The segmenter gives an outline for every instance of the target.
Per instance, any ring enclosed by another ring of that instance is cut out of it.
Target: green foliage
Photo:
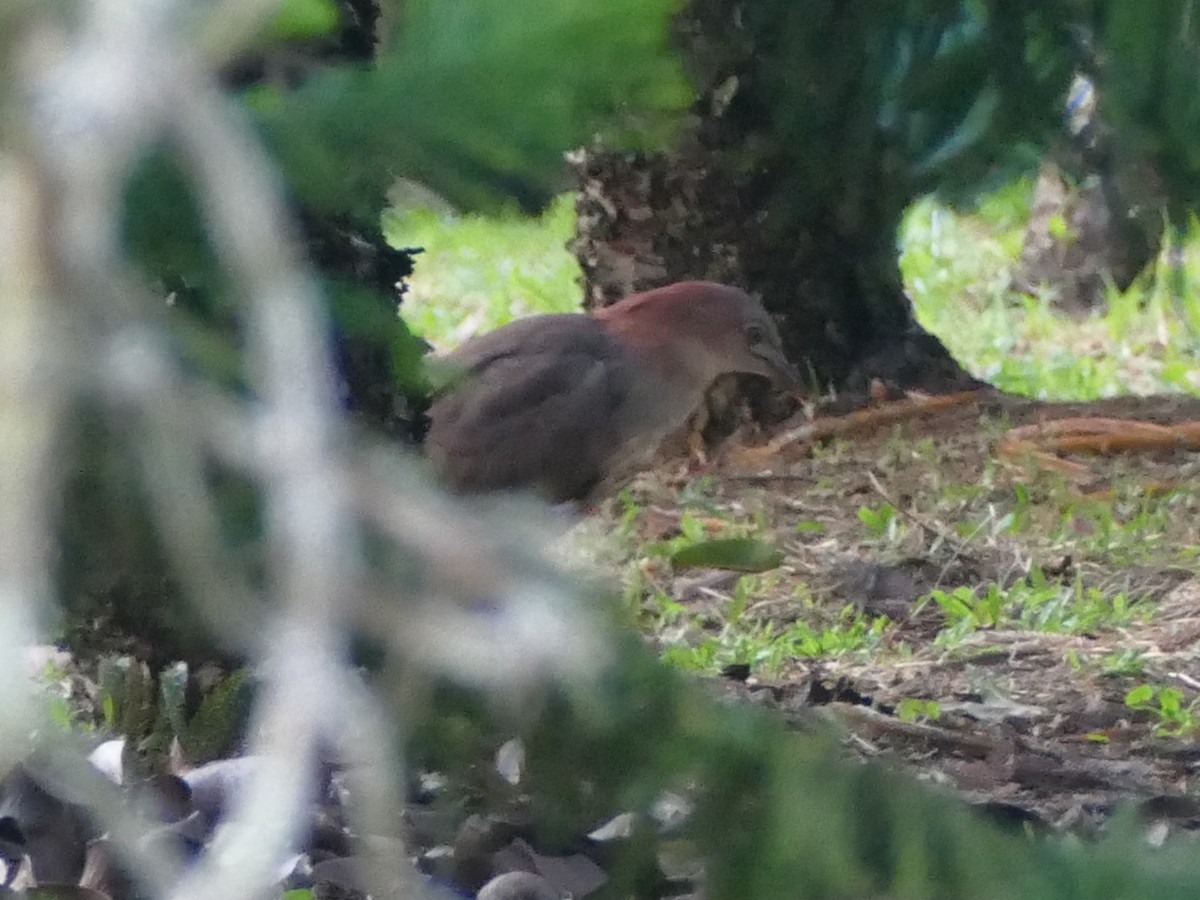
[[[1012,275],[1018,260],[1034,184],[1022,178],[983,198],[972,214],[957,214],[928,197],[911,206],[900,229],[901,271],[919,323],[944,341],[950,351],[969,371],[1007,392],[1051,400],[1089,400],[1131,393],[1200,393],[1200,372],[1196,352],[1200,321],[1200,291],[1178,291],[1178,275],[1164,255],[1124,293],[1110,292],[1106,308],[1082,321],[1055,309],[1050,296],[1029,297],[1012,289]],[[1180,248],[1184,263],[1182,274],[1188,286],[1200,283],[1200,231],[1192,230]],[[964,315],[970,315],[971,328],[962,327]]]
[[[1112,677],[1119,677],[1123,676],[1134,677],[1141,676],[1146,670],[1146,660],[1144,652],[1137,648],[1125,648],[1107,655],[1101,661],[1105,675]]]
[[[757,66],[759,114],[770,118],[789,172],[780,195],[790,207],[885,210],[888,221],[918,195],[937,189],[949,197],[974,196],[980,186],[1032,165],[1039,155],[1038,145],[1060,125],[1061,104],[1075,64],[1069,30],[1079,4],[1065,0],[974,0],[962,3],[939,0],[848,4],[835,0],[803,3],[767,2],[745,7],[745,42],[763,62]],[[851,234],[868,223],[848,220],[840,224]]]
[[[154,673],[145,664],[128,657],[107,656],[99,659],[97,705],[106,732],[126,737],[136,759],[150,771],[160,771],[168,748],[177,740],[186,760],[194,764],[206,762],[230,752],[244,732],[252,701],[253,680],[249,669],[244,669],[208,679],[203,686],[184,663],[167,666]]]
[[[175,667],[160,674],[161,711],[173,738],[178,741],[186,759],[193,764],[208,762],[232,751],[238,738],[244,731],[251,707],[253,680],[250,670],[242,669],[223,675],[205,688],[198,701],[189,698],[189,673],[185,667]]]
[[[527,207],[541,206],[554,192],[563,152],[588,140],[597,129],[616,128],[623,115],[638,115],[638,133],[627,127],[613,134],[624,141],[664,138],[663,122],[688,102],[676,64],[665,51],[670,3],[623,0],[597,4],[581,0],[526,0],[518,13],[504,0],[457,3],[444,0],[409,0],[397,35],[370,70],[335,69],[315,74],[298,91],[257,90],[251,107],[296,193],[313,208],[363,214],[377,208],[389,183],[398,173],[420,181],[460,206],[496,208],[501,197],[517,197]]]
[[[937,701],[914,698],[904,698],[897,704],[896,713],[901,720],[909,722],[926,721],[936,721],[940,718],[941,712],[940,705]]]
[[[728,613],[715,632],[701,630],[702,622],[696,622],[697,629],[692,638],[666,642],[661,655],[665,662],[682,669],[715,674],[728,665],[745,664],[758,674],[779,675],[786,665],[798,659],[816,659],[840,656],[850,653],[865,653],[879,647],[888,624],[887,618],[870,618],[847,610],[840,620],[824,627],[799,619],[784,625]],[[680,618],[687,610],[664,595],[657,595],[664,610],[671,610]]]
[[[39,689],[37,696],[39,704],[44,702],[48,721],[64,732],[87,732],[92,730],[94,724],[89,716],[83,713],[72,695],[72,677],[68,669],[53,661],[48,661],[32,679]]]
[[[397,315],[392,304],[381,304],[378,297],[369,289],[349,281],[329,279],[325,281],[326,294],[329,299],[332,323],[342,337],[347,340],[374,344],[386,348],[386,365],[378,374],[383,379],[389,372],[394,381],[415,395],[425,391],[426,372],[422,360],[426,348],[420,338],[411,331],[406,321]]]
[[[1104,119],[1114,130],[1118,150],[1125,159],[1148,163],[1163,181],[1171,216],[1177,227],[1186,225],[1188,215],[1200,204],[1200,56],[1200,23],[1191,0],[1157,0],[1151,4],[1130,0],[1097,0],[1095,33],[1104,58],[1095,75]]]
[[[678,552],[694,544],[706,542],[715,536],[726,537],[745,537],[753,531],[753,525],[716,516],[706,519],[693,509],[683,506],[678,523],[679,534],[667,540],[653,542],[644,546],[644,552],[651,556],[659,556],[670,559]],[[636,515],[638,509],[631,512]]]
[[[162,148],[141,160],[126,183],[122,235],[126,253],[150,274],[164,279],[168,277],[189,285],[206,285],[215,298],[220,298],[220,272],[211,243],[204,229],[198,203],[178,158]],[[223,315],[231,315],[232,305],[225,301],[219,312]]]
[[[935,590],[931,592],[930,597],[941,609],[948,623],[948,631],[942,635],[948,634],[958,636],[964,631],[972,631],[978,628],[995,626],[1000,620],[1003,610],[1002,593],[998,585],[991,585],[983,596],[979,596],[969,586],[961,586],[950,592]]]

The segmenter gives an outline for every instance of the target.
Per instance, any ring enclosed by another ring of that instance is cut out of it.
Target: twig
[[[941,568],[934,587],[939,586],[953,563],[967,556],[968,546],[936,523],[902,506],[886,491],[873,472],[868,470],[866,474],[873,489],[895,510],[913,521],[921,528],[934,535],[944,543],[952,548],[952,555]],[[982,528],[981,524],[972,533],[972,537]]]
[[[772,455],[792,443],[807,442],[869,430],[945,409],[976,404],[994,395],[992,388],[937,396],[918,396],[886,405],[856,411],[844,416],[818,419],[783,433],[761,448],[762,455]]]
[[[312,785],[318,739],[331,732],[335,674],[346,652],[347,635],[338,620],[339,602],[359,589],[357,532],[341,484],[331,358],[319,295],[290,239],[292,230],[281,199],[277,175],[250,132],[227,112],[211,82],[181,60],[169,76],[170,124],[197,177],[210,227],[220,253],[246,291],[249,359],[258,365],[256,382],[262,409],[259,451],[266,457],[262,475],[270,577],[280,607],[261,666],[263,689],[252,724],[252,752],[271,761],[234,805],[233,813],[201,865],[186,875],[172,896],[180,900],[218,896],[251,896],[272,880],[274,862],[298,837]]]
[[[734,473],[722,476],[723,481],[751,484],[767,484],[779,482],[806,482],[812,480],[812,476],[808,474],[778,473],[745,474]]]
[[[1002,747],[1001,743],[982,737],[964,734],[933,725],[905,721],[870,708],[855,704],[835,703],[826,707],[832,716],[847,728],[869,733],[874,737],[897,737],[961,754],[971,758],[987,758],[997,753]]]
[[[1165,425],[1145,421],[1094,417],[1071,417],[1019,426],[1009,430],[1000,445],[999,456],[1003,459],[1027,459],[1043,470],[1055,472],[1078,484],[1084,484],[1092,480],[1094,473],[1086,464],[1060,458],[1058,453],[1087,453],[1109,455],[1118,452],[1139,452],[1183,449],[1200,450],[1200,422],[1187,422]]]

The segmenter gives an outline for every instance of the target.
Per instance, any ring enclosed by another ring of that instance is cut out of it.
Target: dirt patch
[[[1070,463],[1087,468],[1084,477],[1047,469],[1044,459],[1000,453],[1013,427],[1071,417],[1112,417],[1166,424],[1200,420],[1200,400],[1168,397],[1081,404],[1043,404],[994,395],[820,441],[788,444],[764,459],[743,451],[762,436],[728,442],[701,479],[674,466],[645,477],[606,511],[613,527],[627,537],[642,604],[661,610],[662,596],[686,610],[667,627],[655,612],[650,637],[664,647],[741,627],[775,635],[800,622],[816,634],[854,616],[879,630],[870,648],[776,656],[770,666],[732,653],[722,660],[725,688],[802,720],[818,710],[843,724],[848,748],[863,756],[890,759],[930,780],[952,786],[1005,821],[1092,829],[1122,801],[1134,801],[1143,815],[1192,827],[1200,821],[1200,806],[1190,798],[1191,775],[1200,757],[1193,740],[1200,718],[1200,596],[1200,453],[1185,449],[1070,456]],[[678,537],[685,514],[713,535],[740,529],[772,542],[784,551],[784,565],[757,578],[750,596],[737,598],[739,575],[715,570],[676,570],[644,547]],[[1140,704],[1127,702],[1134,689],[1149,693]]]

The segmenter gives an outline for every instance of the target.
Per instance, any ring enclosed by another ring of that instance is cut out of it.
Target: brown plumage
[[[692,280],[637,294],[588,315],[567,314],[530,316],[471,340],[444,358],[457,372],[457,380],[432,404],[426,450],[440,477],[452,489],[468,492],[529,488],[552,502],[588,499],[612,490],[647,464],[666,436],[684,424],[716,377],[735,372],[763,375],[781,384],[794,384],[797,376],[783,354],[777,328],[760,303],[736,288]]]

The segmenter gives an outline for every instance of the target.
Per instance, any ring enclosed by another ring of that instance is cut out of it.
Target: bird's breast
[[[639,440],[646,445],[647,454],[653,454],[667,436],[681,427],[704,400],[704,391],[653,372],[644,372],[637,391],[633,393],[622,414],[621,433],[629,440]]]

